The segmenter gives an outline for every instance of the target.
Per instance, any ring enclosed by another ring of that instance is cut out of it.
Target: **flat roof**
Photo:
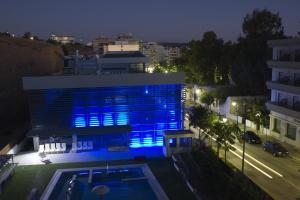
[[[131,126],[127,125],[119,125],[115,126],[111,126],[91,127],[76,127],[78,128],[70,127],[71,128],[65,127],[66,128],[61,127],[57,127],[53,128],[49,127],[43,128],[34,128],[30,130],[27,134],[27,137],[33,137],[37,136],[42,137],[48,137],[67,136],[71,136],[72,134],[81,135],[98,135],[105,134],[122,133],[131,132]]]
[[[50,76],[28,77],[23,77],[23,89],[26,90],[51,89],[84,88],[108,87],[121,86],[134,86],[153,85],[176,84],[184,84],[185,75],[182,71],[177,73],[130,73],[118,74],[96,75],[83,75],[61,76]]]
[[[273,40],[269,40],[268,39],[267,44],[271,47],[287,46],[300,45],[300,39],[299,37],[297,38],[291,38],[283,39]]]

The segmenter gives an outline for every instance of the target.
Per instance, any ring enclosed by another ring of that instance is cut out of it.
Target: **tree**
[[[271,78],[271,70],[267,66],[267,60],[271,58],[271,51],[267,44],[267,40],[283,38],[284,36],[282,23],[279,14],[275,14],[267,10],[254,10],[251,14],[247,14],[243,22],[242,28],[244,36],[239,38],[238,43],[236,46],[236,55],[234,59],[231,72],[231,76],[233,80],[238,87],[242,88],[246,91],[251,95],[256,94],[266,94],[267,91],[265,86],[265,82]]]
[[[35,40],[39,40],[38,36],[36,35],[34,35],[30,32],[25,32],[23,36],[23,38],[28,39]]]
[[[224,138],[225,134],[224,136],[225,127],[224,123],[220,122],[221,121],[217,121],[213,123],[210,130],[211,134],[211,135],[215,136],[217,148],[217,155],[219,158],[219,150],[221,146],[224,142]]]
[[[163,63],[156,64],[154,67],[154,71],[152,72],[157,73],[163,73],[176,72],[178,71],[177,66],[171,63],[161,62]]]
[[[12,37],[12,35],[8,32],[0,32],[0,37]]]
[[[199,127],[199,140],[200,138],[200,129],[202,129],[205,134],[205,137],[203,138],[206,138],[206,134],[210,134],[209,130],[212,124],[216,119],[217,118],[215,114],[211,112],[206,108],[201,106],[196,106],[198,107],[192,107],[191,111],[189,114],[189,126],[198,127]]]
[[[256,124],[257,128],[257,130],[259,130],[259,126],[261,125],[265,127],[267,127],[269,124],[269,112],[265,105],[265,100],[255,100],[251,105],[251,110],[249,114],[249,119]]]
[[[211,105],[214,101],[214,97],[209,93],[205,92],[201,95],[201,99],[200,99],[202,103],[204,103],[209,109]]]
[[[241,140],[240,139],[241,131],[237,124],[233,123],[227,123],[224,130],[224,141],[223,145],[224,149],[224,160],[226,164],[227,162],[227,153],[229,150],[233,150],[234,152],[235,148],[233,146],[234,142],[235,144],[235,139]]]
[[[229,65],[230,62],[228,61],[227,50],[231,45],[231,43],[227,43],[224,45],[223,39],[217,37],[217,35],[213,31],[209,31],[204,33],[201,40],[193,40],[189,42],[187,48],[183,49],[181,58],[174,60],[174,64],[175,63],[179,65],[179,69],[186,72],[188,78],[186,82],[193,83],[204,85],[211,85],[228,83]]]
[[[31,39],[29,38],[33,37],[31,32],[25,32],[23,36],[23,38],[27,39]]]
[[[216,138],[217,150],[217,155],[219,158],[219,152],[221,147],[225,148],[224,149],[225,155],[225,162],[226,164],[227,156],[227,152],[230,150],[234,150],[236,149],[232,146],[235,142],[235,139],[239,138],[241,132],[239,128],[236,124],[227,123],[219,122],[221,121],[218,121],[214,122],[210,130],[215,137]],[[238,128],[238,132],[237,130]]]
[[[278,13],[275,14],[265,9],[263,10],[259,10],[255,9],[251,14],[247,14],[245,18],[243,23],[242,28],[244,34],[247,39],[261,39],[265,41],[269,39],[274,39],[282,37],[284,34],[284,28],[282,25],[282,20]]]

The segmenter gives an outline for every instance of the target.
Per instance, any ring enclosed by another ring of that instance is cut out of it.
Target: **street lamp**
[[[255,114],[255,116],[258,120],[258,127],[256,127],[257,131],[257,134],[260,127],[260,118],[261,114],[259,112]]]
[[[231,103],[233,107],[235,107],[236,114],[237,118],[237,128],[238,126],[238,106],[236,101],[234,101]],[[238,130],[237,129],[237,131],[238,131]]]
[[[244,168],[245,152],[245,139],[243,139],[243,143],[242,158],[242,173],[244,173]],[[239,128],[238,123],[238,106],[237,102],[233,101],[232,104],[232,106],[236,108],[237,122],[237,136],[238,134],[238,126]],[[244,118],[246,118],[246,103],[241,104],[244,106]],[[244,124],[244,130],[243,134],[245,133],[246,129],[246,121]]]
[[[243,139],[243,144],[242,159],[242,173],[244,173],[244,167],[245,153],[245,148],[246,142],[245,144],[245,139]],[[243,103],[244,109],[244,114],[243,112],[244,116],[244,121],[245,119],[244,124],[244,129],[243,134],[245,134],[246,130],[246,116],[247,112],[246,103]]]
[[[258,118],[258,123],[259,127],[258,127],[260,130],[260,126],[261,118],[260,120],[261,114],[259,111],[255,116]],[[267,133],[266,131],[265,139],[267,140]],[[258,128],[257,131],[258,133]]]
[[[224,117],[222,120],[225,124],[226,123],[228,119]]]

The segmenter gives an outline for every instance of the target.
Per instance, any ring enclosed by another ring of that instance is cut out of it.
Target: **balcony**
[[[274,89],[282,91],[285,91],[294,94],[299,94],[300,96],[300,92],[299,81],[297,82],[295,81],[292,83],[288,81],[284,80],[280,80],[278,81],[267,81],[266,84],[268,89]]]
[[[300,102],[295,102],[293,106],[289,106],[286,102],[280,102],[282,103],[276,102],[267,102],[266,105],[269,110],[279,113],[295,118],[300,119]]]
[[[300,69],[300,61],[292,60],[294,61],[284,61],[274,60],[270,60],[268,61],[267,62],[267,63],[270,69],[271,68],[281,68],[296,69]]]

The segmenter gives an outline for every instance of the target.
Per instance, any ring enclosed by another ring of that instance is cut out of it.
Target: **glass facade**
[[[130,125],[132,129],[129,137],[130,147],[135,148],[157,146],[163,146],[163,130],[177,130],[183,128],[183,106],[184,100],[183,85],[178,84],[172,85],[159,85],[115,87],[91,88],[65,89],[29,90],[32,123],[33,127],[40,126],[57,128],[64,127],[90,127],[105,126]]]

